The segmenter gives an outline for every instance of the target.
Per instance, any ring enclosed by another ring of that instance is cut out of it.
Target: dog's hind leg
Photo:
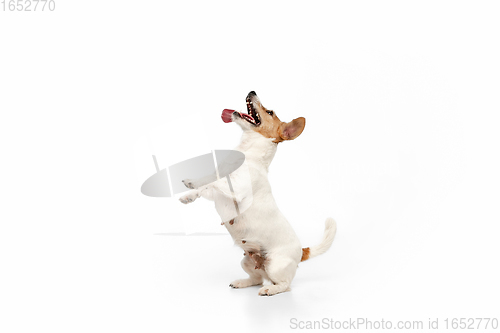
[[[230,285],[230,287],[235,288],[243,288],[262,284],[264,278],[267,278],[265,271],[261,269],[256,269],[254,260],[251,259],[249,255],[246,255],[241,262],[242,268],[249,274],[249,278],[245,279],[241,279],[233,281]]]
[[[271,296],[283,292],[290,290],[290,285],[295,275],[297,267],[297,262],[286,256],[275,256],[270,258],[266,264],[265,269],[269,279],[273,284],[264,286],[260,289],[258,294],[262,296]]]

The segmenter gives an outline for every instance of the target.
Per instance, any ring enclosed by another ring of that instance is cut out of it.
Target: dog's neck
[[[267,138],[256,132],[249,130],[251,131],[244,131],[241,140],[240,145],[236,148],[244,153],[247,161],[252,162],[258,163],[263,166],[267,170],[273,159],[275,155],[277,148],[278,144],[273,142],[275,140],[272,138]]]

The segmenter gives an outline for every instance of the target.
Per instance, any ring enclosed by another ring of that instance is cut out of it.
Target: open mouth
[[[252,98],[256,95],[254,91],[251,91],[246,98],[247,110],[247,114],[243,113],[230,109],[224,109],[221,116],[222,120],[226,123],[232,122],[232,118],[234,115],[239,117],[245,120],[254,126],[258,126],[261,124],[261,120],[259,114],[256,110],[252,101]],[[256,99],[257,103],[259,103],[257,97]]]
[[[246,102],[248,114],[241,113],[242,118],[244,119],[255,126],[259,126],[261,123],[261,121],[258,113],[255,109],[252,101],[251,100],[250,96],[246,96]]]

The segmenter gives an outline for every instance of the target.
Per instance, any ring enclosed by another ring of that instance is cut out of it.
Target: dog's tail
[[[320,244],[312,247],[302,248],[302,255],[301,262],[317,256],[326,252],[330,247],[334,239],[337,230],[336,223],[332,218],[327,218],[325,222],[325,229],[323,238]]]

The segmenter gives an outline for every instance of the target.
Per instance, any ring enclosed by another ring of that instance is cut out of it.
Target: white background
[[[360,2],[302,2],[56,1],[55,12],[0,12],[0,137],[1,141],[0,328],[4,332],[177,332],[214,327],[220,332],[290,331],[290,318],[302,320],[365,318],[372,320],[419,320],[455,318],[498,317],[500,307],[499,238],[499,93],[500,89],[499,6],[496,2]],[[338,233],[330,252],[301,264],[290,292],[272,297],[257,297],[258,288],[231,290],[227,284],[245,275],[239,266],[242,251],[233,246],[229,236],[172,236],[165,233],[183,232],[187,225],[223,233],[211,204],[200,201],[185,207],[173,199],[151,199],[140,194],[141,177],[154,173],[151,152],[164,156],[161,167],[216,149],[230,149],[238,143],[240,129],[219,119],[222,108],[244,109],[244,97],[254,89],[266,107],[274,109],[283,121],[303,115],[308,121],[304,132],[296,141],[281,143],[269,173],[276,200],[306,247],[320,241],[325,217],[333,216],[338,224]],[[133,148],[152,133],[169,133],[155,138],[150,151]]]

